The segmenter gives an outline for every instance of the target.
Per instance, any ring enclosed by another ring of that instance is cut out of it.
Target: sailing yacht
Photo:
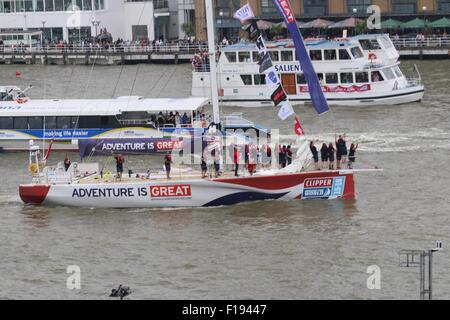
[[[302,153],[288,167],[281,169],[274,167],[258,171],[252,175],[236,176],[229,171],[216,178],[202,178],[199,171],[186,169],[176,178],[168,179],[164,172],[156,174],[129,174],[118,178],[104,172],[98,163],[74,163],[66,170],[63,164],[53,167],[47,166],[41,161],[42,155],[38,146],[30,145],[30,168],[33,172],[33,183],[20,185],[19,190],[21,199],[27,204],[87,207],[131,208],[186,207],[204,207],[228,205],[251,201],[307,199],[351,199],[355,197],[354,170],[322,170],[310,169],[308,143],[304,143],[298,148]],[[214,137],[220,136],[221,122],[217,90],[212,90],[211,95],[214,114],[213,122],[204,139],[216,151],[214,160],[220,159],[220,153],[223,147],[221,140]],[[210,61],[216,61],[212,0],[205,0],[206,6],[209,53]],[[326,100],[319,88],[318,78],[309,77],[311,90],[310,94],[320,110],[326,111]],[[305,72],[314,72],[310,61],[305,61]],[[286,6],[287,0],[281,0],[284,4],[279,11],[286,15],[286,11],[291,9]],[[217,88],[217,77],[210,77],[211,88]],[[216,74],[216,64],[210,63],[211,74]],[[296,22],[288,15],[287,22]]]

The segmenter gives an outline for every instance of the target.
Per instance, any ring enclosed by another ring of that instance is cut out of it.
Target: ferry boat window
[[[250,75],[241,75],[241,78],[245,86],[246,85],[252,85],[252,76]]]
[[[338,82],[338,74],[336,73],[327,73],[326,76],[326,83],[329,84],[337,84]]]
[[[261,56],[260,55],[257,51],[253,51],[252,54],[253,63],[254,62],[259,62],[261,60]]]
[[[43,129],[43,118],[41,117],[29,117],[28,120],[28,125],[29,129]]]
[[[60,129],[70,129],[71,127],[71,118],[69,117],[58,117],[57,120],[57,127]]]
[[[238,54],[239,58],[239,62],[250,62],[250,52],[239,52]]]
[[[359,42],[364,50],[377,50],[381,49],[381,48],[377,40],[375,39],[360,39]]]
[[[306,84],[307,82],[305,77],[303,73],[301,74],[297,74],[297,84]]]
[[[383,74],[385,75],[388,80],[392,80],[396,78],[394,73],[391,68],[386,68],[382,70]]]
[[[266,83],[266,76],[263,74],[259,75],[254,75],[254,84],[257,85],[265,85]]]
[[[320,50],[310,50],[310,56],[311,60],[316,61],[322,60],[322,51]]]
[[[14,120],[14,129],[28,129],[28,121],[27,117],[16,117]]]
[[[384,80],[383,77],[379,71],[373,71],[371,74],[371,78],[372,82],[380,82]]]
[[[46,129],[57,129],[57,118],[55,116],[51,116],[49,117],[44,117],[44,124]]]
[[[379,38],[382,44],[385,48],[385,49],[389,49],[393,47],[394,46],[392,42],[388,36],[384,35],[383,36]]]
[[[14,122],[12,117],[0,117],[0,129],[13,129],[14,127]]]
[[[353,78],[353,73],[341,73],[340,76],[340,82],[343,84],[352,84],[354,83]]]
[[[318,79],[320,84],[323,85],[325,83],[324,80],[324,74],[322,73],[317,73]]]
[[[78,128],[100,128],[100,118],[97,116],[83,116],[79,118]]]
[[[361,58],[364,57],[364,56],[360,48],[358,47],[352,47],[351,50],[351,52],[355,59]]]
[[[225,55],[228,61],[228,62],[233,63],[237,62],[236,56],[236,52],[225,52]]]
[[[275,62],[279,61],[279,52],[277,51],[269,51],[269,54],[273,62]]]
[[[356,71],[355,76],[356,83],[368,83],[369,81],[369,79],[368,72],[357,72]]]
[[[399,77],[399,78],[403,76],[403,75],[399,67],[397,66],[393,68],[394,71],[397,77]]]
[[[327,49],[329,50],[324,50],[325,61],[326,60],[337,60],[336,50],[332,49]]]
[[[293,61],[293,52],[291,51],[281,51],[281,61]]]
[[[346,49],[339,49],[339,60],[351,60],[351,56],[350,55]]]

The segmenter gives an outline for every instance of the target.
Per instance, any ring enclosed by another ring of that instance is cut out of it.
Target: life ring
[[[27,98],[17,98],[15,101],[20,104],[26,103],[28,100]]]
[[[368,56],[369,60],[372,60],[370,61],[375,60],[377,59],[377,55],[375,53],[371,52],[371,54],[370,52]]]

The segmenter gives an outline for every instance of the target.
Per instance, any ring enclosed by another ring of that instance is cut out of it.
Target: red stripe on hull
[[[318,171],[310,172],[292,174],[263,176],[240,178],[217,179],[214,181],[239,185],[268,190],[281,190],[290,188],[303,183],[305,179],[324,177],[322,178],[341,176],[346,176],[345,194],[349,193],[354,196],[354,185],[353,174],[341,174],[337,171],[332,172],[326,171],[322,172]]]
[[[21,198],[24,203],[38,205],[43,203],[46,198],[48,193],[50,189],[50,185],[21,185],[19,188],[19,193]]]

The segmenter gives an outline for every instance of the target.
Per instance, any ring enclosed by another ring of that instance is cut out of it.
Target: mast
[[[207,32],[208,42],[210,71],[211,93],[211,100],[213,107],[214,122],[220,130],[220,112],[218,94],[217,71],[216,59],[215,42],[215,31],[214,24],[213,9],[212,0],[205,0],[205,6],[207,25]]]

